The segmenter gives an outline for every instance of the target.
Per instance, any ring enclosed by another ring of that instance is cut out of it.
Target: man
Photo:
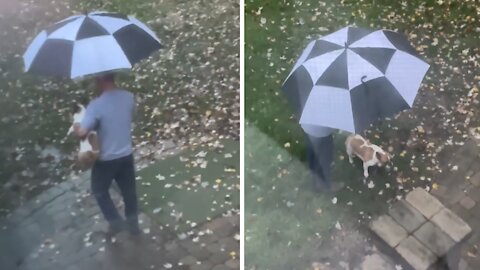
[[[135,173],[131,132],[132,121],[135,109],[135,102],[133,94],[127,91],[117,88],[113,73],[96,77],[95,82],[99,96],[88,104],[83,122],[74,126],[75,134],[82,139],[86,137],[89,131],[96,130],[100,146],[100,154],[91,171],[91,186],[92,192],[105,218],[109,224],[109,230],[106,237],[111,237],[126,228],[133,235],[139,235],[137,199],[135,181]],[[124,201],[126,222],[119,214],[109,194],[109,189],[113,179],[117,182]]]
[[[331,182],[331,171],[334,158],[334,151],[333,130],[328,128],[320,127],[314,127],[302,125],[306,136],[307,146],[306,152],[308,165],[312,176],[315,191],[320,192],[325,191],[336,192],[343,188],[344,184],[341,182]]]

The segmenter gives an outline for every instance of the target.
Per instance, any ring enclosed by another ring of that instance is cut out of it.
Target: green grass
[[[304,165],[274,141],[254,127],[247,124],[244,135],[249,139],[245,149],[245,235],[246,239],[245,246],[246,266],[255,266],[259,269],[305,269],[305,263],[300,256],[304,256],[302,249],[314,246],[319,239],[316,233],[322,234],[330,229],[335,221],[332,215],[331,206],[327,197],[320,197],[310,191],[306,180],[309,175]],[[316,209],[322,209],[322,213],[318,214]],[[343,213],[337,213],[340,217]]]
[[[225,147],[212,150],[212,147],[204,146],[195,147],[183,151],[178,155],[171,156],[157,162],[138,172],[140,178],[137,185],[142,207],[144,211],[156,220],[160,224],[178,233],[187,231],[232,209],[238,209],[240,204],[238,184],[239,160],[239,142],[232,140],[223,140],[219,142]],[[177,213],[182,213],[182,219],[175,218]],[[204,169],[200,165],[203,161],[207,162]]]
[[[429,188],[436,180],[439,170],[449,170],[441,159],[456,148],[445,141],[464,142],[469,128],[478,126],[478,99],[467,97],[468,91],[477,91],[479,78],[471,71],[477,69],[480,39],[476,29],[480,27],[477,14],[480,10],[472,1],[389,1],[385,0],[299,1],[257,1],[247,0],[245,10],[245,114],[247,122],[245,132],[245,189],[246,266],[250,269],[305,269],[320,258],[319,246],[335,244],[327,241],[337,220],[353,231],[366,222],[369,217],[383,212],[392,200],[417,186]],[[309,41],[335,31],[347,25],[353,25],[377,29],[390,29],[405,33],[431,67],[423,83],[413,108],[394,119],[382,121],[364,133],[366,137],[394,154],[392,170],[379,170],[369,178],[376,184],[371,190],[362,183],[362,168],[358,161],[352,166],[345,157],[344,142],[346,134],[335,134],[336,150],[333,180],[345,182],[348,187],[337,194],[338,205],[332,205],[331,196],[314,194],[311,190],[311,181],[304,163],[305,150],[303,133],[280,88],[303,49]],[[405,142],[416,137],[424,148],[409,147]],[[463,103],[468,114],[460,114],[454,109]],[[319,208],[323,209],[320,216],[314,211]],[[288,174],[279,175],[284,168]],[[287,201],[295,204],[287,208]]]

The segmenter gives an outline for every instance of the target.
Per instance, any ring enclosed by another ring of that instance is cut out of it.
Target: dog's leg
[[[346,150],[349,160],[350,163],[353,164],[353,155],[352,150],[350,144],[347,144],[346,146]]]
[[[73,131],[73,124],[69,129],[66,135],[68,137],[72,132],[73,134],[74,129]]]
[[[370,165],[368,163],[364,162],[363,164],[364,172],[364,177],[367,178],[368,178],[369,175],[368,170],[368,169]]]

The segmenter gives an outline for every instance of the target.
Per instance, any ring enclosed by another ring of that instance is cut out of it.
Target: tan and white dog
[[[85,139],[80,140],[80,147],[78,155],[78,162],[81,168],[86,169],[90,168],[98,158],[100,151],[97,135],[95,131],[90,131]],[[81,123],[85,115],[86,110],[83,104],[76,104],[76,111],[73,116],[73,121],[72,125],[68,131],[67,136],[74,132],[74,124]]]
[[[353,163],[353,157],[356,156],[362,160],[363,164],[364,174],[365,178],[369,177],[368,168],[375,165],[381,167],[390,161],[391,158],[389,154],[377,145],[371,143],[360,135],[356,134],[352,134],[347,137],[345,144],[346,144],[346,151],[349,158],[350,163]]]

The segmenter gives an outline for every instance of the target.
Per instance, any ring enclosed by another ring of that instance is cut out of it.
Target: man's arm
[[[74,127],[74,132],[76,136],[83,140],[86,138],[89,131],[88,129],[82,128],[80,123],[75,123],[73,127]]]

